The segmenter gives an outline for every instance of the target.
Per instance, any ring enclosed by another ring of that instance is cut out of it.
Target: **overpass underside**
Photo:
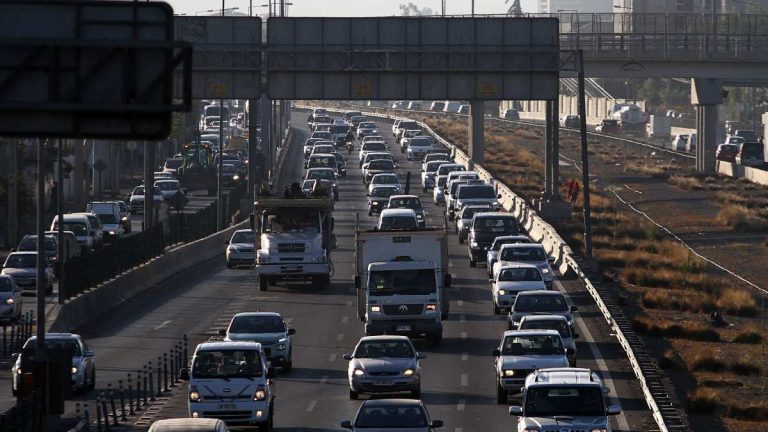
[[[585,76],[591,78],[704,78],[719,79],[725,82],[747,81],[764,84],[768,81],[768,61],[764,60],[755,61],[745,60],[664,60],[642,59],[626,59],[614,60],[603,58],[585,59]],[[577,75],[569,71],[562,71],[561,77],[574,77]]]

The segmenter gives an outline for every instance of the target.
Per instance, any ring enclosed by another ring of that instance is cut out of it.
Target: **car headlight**
[[[78,370],[78,368],[76,367],[72,367],[71,369],[71,373],[73,374],[77,374]]]
[[[355,370],[354,368],[353,374],[354,376],[359,377],[364,375],[364,371],[362,369],[356,368]]]
[[[111,235],[115,235],[117,233],[114,231],[109,231],[110,236]]]
[[[498,291],[498,295],[506,295],[506,291],[503,289],[499,289]]]
[[[233,180],[239,180],[240,177],[238,175],[234,175],[233,178]]]
[[[542,274],[546,274],[545,275],[550,273],[550,270],[547,268],[545,268],[541,270]]]
[[[472,242],[471,240],[470,246],[473,248],[477,248],[479,246],[477,242],[473,240]]]
[[[436,311],[437,309],[437,305],[435,304],[427,304],[426,306],[426,310],[429,311]]]
[[[379,312],[381,311],[381,307],[377,305],[373,305],[372,307],[371,305],[371,312]]]
[[[514,370],[504,370],[503,373],[504,376],[509,377],[515,376],[514,375]]]
[[[199,393],[195,387],[190,388],[189,396],[189,400],[193,402],[197,402],[201,400],[200,394]]]
[[[414,375],[414,371],[412,368],[408,368],[403,371],[403,376],[408,377],[409,377]]]
[[[423,215],[419,214],[416,215],[417,219],[423,219]]]
[[[5,303],[8,305],[13,305],[15,303],[13,298],[8,298],[10,299],[7,299]]]
[[[254,394],[253,399],[257,401],[261,401],[265,400],[266,396],[266,392],[262,389],[258,389]]]
[[[286,349],[286,345],[284,344],[278,344],[276,349],[281,351]]]
[[[18,368],[17,371],[17,375],[22,375],[23,373],[21,368]]]
[[[287,338],[282,338],[278,340],[278,343],[285,343],[287,340]]]
[[[129,220],[128,219],[127,216],[125,216],[121,218],[121,221],[125,222]]]

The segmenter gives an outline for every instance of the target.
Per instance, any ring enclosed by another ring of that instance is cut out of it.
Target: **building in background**
[[[608,13],[612,12],[612,0],[538,0],[539,8],[539,13],[556,13],[560,12],[565,13],[577,11],[579,13]]]
[[[613,7],[615,12],[620,13],[684,13],[711,14],[714,6],[716,13],[768,13],[768,0],[751,0],[747,1],[743,0],[613,0]],[[540,0],[543,3],[547,0]]]

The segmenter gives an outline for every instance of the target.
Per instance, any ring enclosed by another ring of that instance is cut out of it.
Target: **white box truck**
[[[442,321],[448,317],[449,307],[446,289],[450,287],[451,277],[448,271],[448,258],[446,232],[444,228],[408,231],[359,231],[356,235],[356,270],[355,283],[357,290],[358,314],[365,327],[365,335],[399,334],[425,338],[428,344],[437,345],[442,340]]]

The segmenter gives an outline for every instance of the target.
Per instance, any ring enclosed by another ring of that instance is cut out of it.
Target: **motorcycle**
[[[349,136],[347,136],[346,141],[346,145],[348,152],[348,154],[351,154],[353,152],[354,148],[354,138]]]

